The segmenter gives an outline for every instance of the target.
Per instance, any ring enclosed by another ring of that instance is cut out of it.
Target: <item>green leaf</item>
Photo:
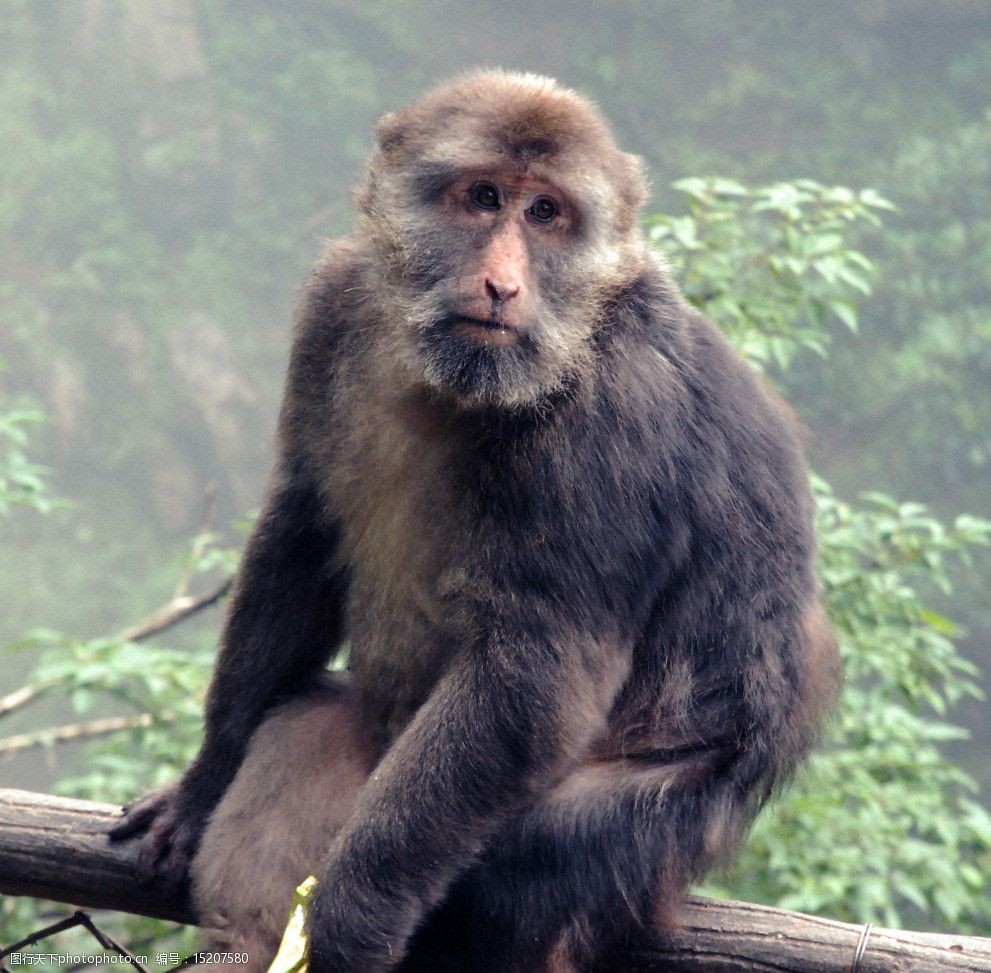
[[[829,308],[847,327],[851,332],[857,332],[858,324],[856,309],[852,302],[839,299],[829,302]]]

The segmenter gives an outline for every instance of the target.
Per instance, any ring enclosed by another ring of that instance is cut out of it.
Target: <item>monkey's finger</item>
[[[148,883],[160,878],[159,869],[159,864],[170,848],[174,825],[172,818],[160,818],[156,819],[148,829],[140,849],[136,866],[136,872],[141,881]]]
[[[162,812],[168,803],[167,795],[161,792],[153,792],[124,806],[121,820],[111,828],[108,834],[111,841],[122,841],[143,833]]]
[[[178,890],[185,886],[188,880],[189,866],[194,853],[193,831],[180,826],[172,831],[168,847],[163,852],[158,859],[155,872],[157,879],[171,888]]]

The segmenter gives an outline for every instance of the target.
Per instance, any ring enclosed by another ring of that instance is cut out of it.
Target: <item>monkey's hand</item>
[[[426,908],[404,893],[394,897],[386,888],[377,889],[359,880],[344,861],[332,862],[320,875],[310,903],[307,928],[307,960],[310,973],[382,973],[393,970],[405,957],[406,944]]]
[[[181,782],[151,792],[124,806],[122,819],[108,833],[111,842],[124,841],[143,834],[136,867],[139,876],[144,882],[159,881],[174,889],[182,888],[187,882],[189,865],[195,853],[210,808],[201,811],[194,802],[189,801]]]

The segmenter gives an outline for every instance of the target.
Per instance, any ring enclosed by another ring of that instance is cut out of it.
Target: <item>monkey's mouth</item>
[[[429,383],[453,392],[469,401],[499,404],[518,401],[539,383],[542,361],[539,339],[539,327],[474,317],[456,310],[441,314],[417,330],[419,359]]]
[[[490,347],[507,347],[515,344],[520,340],[521,331],[518,327],[499,320],[485,320],[461,315],[457,315],[450,318],[451,327],[453,331],[470,339],[479,344]]]

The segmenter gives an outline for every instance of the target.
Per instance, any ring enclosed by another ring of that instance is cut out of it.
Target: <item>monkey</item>
[[[326,246],[299,299],[271,483],[239,569],[208,694],[202,748],[178,784],[129,804],[111,838],[142,836],[139,871],[177,886],[191,876],[193,901],[215,944],[250,951],[251,969],[264,969],[277,947],[294,886],[312,872],[319,878],[306,927],[311,971],[587,970],[658,924],[674,923],[687,887],[737,848],[756,813],[812,746],[839,687],[837,652],[816,579],[814,513],[805,461],[794,429],[751,370],[707,318],[685,300],[640,226],[648,188],[641,160],[619,148],[601,112],[580,94],[541,76],[484,70],[461,77],[382,117],[356,200],[356,229]],[[348,673],[326,672],[347,644]]]

